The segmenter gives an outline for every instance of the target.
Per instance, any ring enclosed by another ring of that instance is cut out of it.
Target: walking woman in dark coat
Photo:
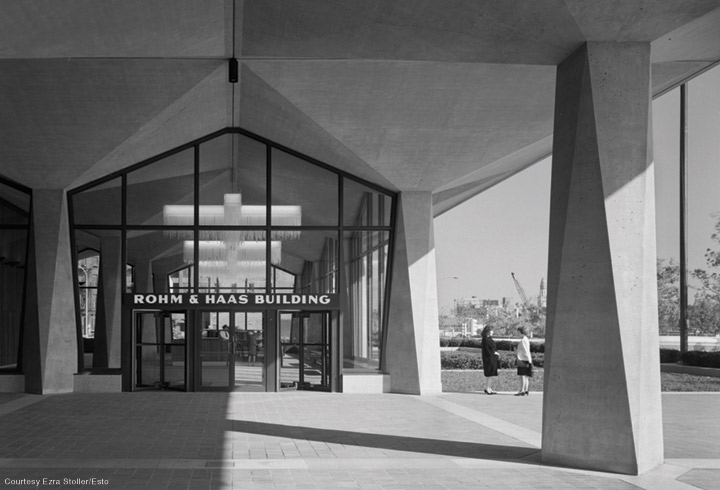
[[[498,376],[498,359],[499,355],[497,351],[495,342],[492,337],[493,332],[492,327],[489,323],[484,328],[482,332],[481,348],[482,354],[482,360],[484,375],[486,378],[486,387],[484,392],[489,395],[493,395],[498,393],[492,390],[492,379]]]

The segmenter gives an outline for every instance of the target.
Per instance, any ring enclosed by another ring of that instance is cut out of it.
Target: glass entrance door
[[[331,334],[329,316],[329,312],[312,312],[304,311],[294,312],[280,311],[279,315],[280,343],[280,383],[281,389],[313,390],[330,391],[331,385],[331,367],[330,356]]]
[[[135,357],[135,389],[154,389],[163,390],[167,389],[184,391],[186,387],[186,343],[185,336],[187,321],[187,312],[141,311],[137,311],[134,315]]]
[[[265,380],[264,313],[257,312],[204,311],[199,313],[200,317],[198,338],[199,342],[199,386],[202,391],[265,391]]]

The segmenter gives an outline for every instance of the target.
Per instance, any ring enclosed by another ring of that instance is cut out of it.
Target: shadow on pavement
[[[295,426],[258,422],[232,420],[232,431],[237,432],[320,442],[350,446],[354,446],[388,450],[440,455],[445,456],[503,461],[524,459],[533,454],[539,453],[539,449],[531,447],[513,446],[443,440],[339,430]]]

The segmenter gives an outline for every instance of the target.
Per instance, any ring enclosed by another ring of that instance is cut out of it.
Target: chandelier
[[[267,207],[263,205],[243,205],[241,195],[238,193],[224,194],[223,205],[200,205],[198,210],[200,226],[253,226],[262,227],[266,226]],[[201,230],[199,239],[207,240],[235,242],[265,240],[265,230]],[[194,205],[164,205],[163,210],[163,225],[168,226],[183,226],[190,227],[194,226]],[[272,205],[271,210],[271,225],[283,227],[288,226],[300,226],[302,210],[300,205]],[[272,230],[270,240],[278,240],[299,239],[301,231],[289,230]],[[165,235],[172,238],[192,238],[192,230],[166,230]]]
[[[242,264],[229,265],[225,260],[202,260],[198,262],[199,275],[216,279],[223,284],[227,284],[238,283],[245,279],[252,280],[263,280],[266,276],[266,272],[265,261],[248,261]],[[211,287],[214,285],[210,284],[207,286]]]
[[[245,265],[249,265],[260,261],[264,262],[266,255],[266,241],[260,241],[224,242],[226,241],[198,241],[198,255],[199,261],[210,261],[214,262],[223,261],[230,266],[234,264]],[[194,262],[194,243],[191,239],[183,242],[183,259],[185,263],[190,263]],[[280,241],[270,241],[271,261],[272,265],[280,263],[282,255]]]
[[[198,252],[198,272],[200,276],[212,277],[224,283],[231,283],[244,279],[263,279],[266,274],[267,233],[264,229],[252,230],[206,230],[199,230]],[[198,225],[209,226],[265,227],[267,222],[267,207],[262,205],[242,205],[241,193],[230,193],[223,196],[223,205],[199,205],[198,210]],[[193,205],[164,205],[163,210],[163,224],[167,226],[180,226],[191,228],[195,225],[195,209]],[[301,206],[270,206],[271,226],[289,227],[301,225]],[[280,264],[282,256],[281,240],[300,239],[300,231],[292,230],[273,230],[270,234],[270,260],[272,264]],[[164,230],[165,236],[176,239],[183,239],[183,261],[188,264],[195,262],[195,245],[192,228],[185,230]]]

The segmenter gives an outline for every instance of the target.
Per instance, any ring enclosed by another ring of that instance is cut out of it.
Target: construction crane
[[[527,296],[524,290],[517,279],[516,278],[513,272],[511,272],[511,275],[514,282],[516,288],[521,298],[524,307],[527,308],[530,304]]]

